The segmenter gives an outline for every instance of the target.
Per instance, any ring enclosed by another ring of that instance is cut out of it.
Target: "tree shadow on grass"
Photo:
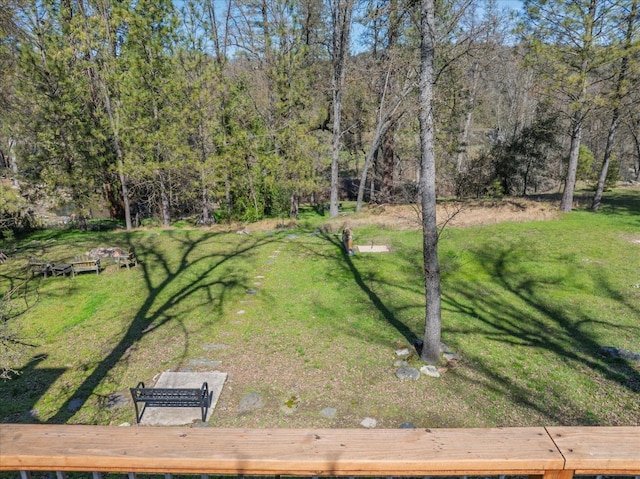
[[[225,294],[233,288],[244,284],[245,280],[240,274],[229,274],[224,268],[230,261],[250,254],[255,249],[266,243],[266,240],[245,238],[233,246],[232,252],[207,255],[199,254],[198,250],[204,243],[219,239],[225,242],[224,235],[217,233],[197,233],[183,232],[173,237],[181,246],[179,250],[168,252],[156,245],[155,241],[133,241],[133,237],[129,236],[129,247],[135,247],[137,257],[141,260],[139,265],[146,287],[146,295],[143,302],[134,316],[127,330],[115,346],[90,373],[47,422],[52,423],[65,423],[80,409],[113,368],[121,361],[126,358],[131,348],[146,335],[172,321],[182,321],[184,316],[188,311],[181,310],[177,312],[179,306],[196,295],[204,293],[204,301],[213,301],[213,290],[217,291],[216,300],[223,302]],[[172,234],[167,231],[158,234]]]
[[[443,309],[469,317],[469,326],[449,329],[449,333],[464,334],[479,334],[485,339],[509,347],[521,348],[522,354],[528,357],[534,350],[546,353],[539,359],[545,361],[553,357],[551,364],[539,365],[552,373],[556,361],[559,366],[572,368],[580,376],[598,383],[596,387],[605,389],[607,381],[632,394],[640,392],[640,374],[629,362],[604,358],[602,347],[610,344],[601,344],[593,328],[628,328],[630,334],[640,335],[638,326],[614,324],[591,317],[580,304],[572,305],[571,309],[566,309],[567,301],[552,301],[549,292],[565,288],[563,275],[571,275],[571,264],[567,265],[568,272],[558,272],[554,278],[546,278],[541,274],[533,278],[531,271],[519,266],[520,262],[534,260],[526,250],[512,245],[498,246],[484,246],[472,253],[497,287],[492,292],[489,286],[469,281],[451,281],[443,289]],[[517,371],[510,366],[500,372],[491,359],[478,356],[471,359],[470,368],[476,370],[483,379],[472,379],[483,383],[483,387],[510,396],[515,403],[536,411],[555,423],[568,424],[600,424],[602,420],[597,413],[577,404],[572,398],[573,390],[562,391],[546,378],[535,378],[536,384],[544,390],[533,392],[516,381]],[[599,276],[595,278],[601,289],[606,283],[605,277]],[[613,288],[609,286],[604,290],[611,292],[614,300]]]
[[[323,239],[337,247],[341,254],[335,257],[334,261],[339,262],[341,268],[347,269],[352,276],[356,284],[366,295],[373,305],[382,315],[386,321],[405,337],[409,344],[416,345],[419,339],[411,329],[411,328],[399,319],[396,315],[371,288],[367,283],[353,261],[353,257],[347,254],[341,242],[334,236],[323,234]]]
[[[46,359],[48,355],[39,355],[31,358],[27,364],[20,370],[18,375],[10,381],[0,382],[0,401],[3,405],[0,420],[7,422],[29,423],[34,422],[40,422],[39,413],[35,406],[48,390],[65,372],[66,368],[42,368],[38,366]]]

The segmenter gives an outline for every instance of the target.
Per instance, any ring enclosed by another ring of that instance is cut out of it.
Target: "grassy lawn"
[[[468,427],[534,425],[640,425],[640,364],[605,356],[600,348],[611,345],[640,353],[640,189],[610,192],[601,214],[579,211],[551,220],[446,228],[441,238],[443,341],[461,360],[441,365],[442,377],[405,381],[395,378],[396,351],[422,337],[424,314],[421,274],[421,232],[366,222],[366,215],[348,215],[333,223],[308,211],[295,228],[252,230],[251,234],[184,228],[133,231],[42,231],[19,240],[17,252],[0,269],[0,286],[5,292],[26,277],[27,258],[36,256],[59,262],[100,246],[134,247],[141,264],[130,271],[109,264],[99,276],[87,273],[71,278],[33,279],[13,297],[10,312],[25,311],[14,320],[26,341],[35,344],[20,366],[21,375],[0,383],[0,422],[32,422],[106,424],[136,422],[131,403],[120,406],[113,400],[141,380],[149,384],[165,370],[198,370],[191,360],[218,360],[229,377],[210,423],[217,427],[357,427],[366,416],[376,418],[380,428],[392,428],[410,422],[419,427]],[[353,220],[356,244],[388,244],[391,253],[344,255],[340,245],[341,224]],[[263,408],[244,413],[237,407],[247,393],[261,394]],[[319,412],[328,406],[337,410],[334,420],[323,417]],[[414,356],[408,362],[421,366]]]

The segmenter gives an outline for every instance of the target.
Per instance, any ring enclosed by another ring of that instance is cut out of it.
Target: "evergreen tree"
[[[585,121],[597,100],[597,95],[592,87],[593,83],[601,80],[594,74],[596,70],[612,60],[611,51],[607,46],[617,2],[613,0],[562,0],[551,2],[544,0],[525,0],[526,18],[533,57],[540,73],[547,81],[549,92],[556,95],[564,102],[569,123],[569,133],[570,141],[569,158],[560,210],[566,212],[572,211],[579,152]]]

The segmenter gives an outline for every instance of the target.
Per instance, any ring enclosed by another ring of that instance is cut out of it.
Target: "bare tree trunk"
[[[349,51],[349,44],[351,21],[354,0],[332,0],[333,33],[332,56],[332,68],[333,72],[332,79],[333,114],[332,147],[331,179],[330,186],[330,217],[337,217],[339,213],[338,209],[339,169],[339,159],[342,133],[341,128],[342,101],[345,78],[346,63]]]
[[[629,129],[634,141],[635,151],[634,160],[633,158],[634,179],[635,181],[640,182],[640,137],[635,131],[633,125],[628,125]]]
[[[440,359],[441,319],[440,284],[440,274],[438,256],[438,236],[436,214],[436,191],[435,144],[433,106],[434,65],[435,47],[435,0],[421,0],[421,69],[419,87],[419,107],[421,158],[420,192],[422,212],[423,247],[425,286],[425,329],[423,346],[420,354],[423,361],[436,364]]]
[[[202,202],[201,206],[202,210],[201,217],[201,223],[208,226],[215,223],[215,217],[211,213],[211,203],[210,199],[209,190],[206,184],[206,176],[203,167],[201,173],[201,182],[202,186],[201,193]]]
[[[619,101],[621,99],[623,86],[625,82],[629,66],[629,62],[628,51],[632,44],[634,30],[637,14],[638,0],[634,0],[629,15],[624,47],[626,51],[621,61],[621,65],[614,94],[614,101],[615,105],[612,114],[612,119],[608,133],[603,162],[595,194],[593,199],[592,206],[592,211],[598,211],[600,205],[609,168],[615,135],[617,128],[620,115]]]
[[[376,131],[369,150],[366,157],[359,185],[357,198],[356,211],[361,211],[362,206],[367,177],[372,161],[376,155],[380,146],[380,143],[385,132],[389,125],[387,123],[383,124],[379,122],[376,128]],[[373,186],[373,178],[371,183]]]
[[[576,181],[577,170],[579,157],[579,149],[581,141],[582,127],[582,119],[578,118],[581,113],[577,112],[572,119],[572,127],[569,159],[569,163],[564,185],[564,189],[560,205],[560,211],[565,212],[571,212],[573,207],[573,199]]]
[[[472,69],[472,83],[471,88],[467,102],[467,106],[463,128],[460,139],[459,150],[457,156],[457,170],[459,173],[463,171],[465,163],[468,157],[468,152],[469,138],[472,120],[473,111],[476,101],[477,88],[479,79],[479,63],[474,61]]]
[[[290,210],[289,214],[290,218],[298,219],[299,215],[299,205],[298,196],[295,194],[291,194],[290,199]]]
[[[225,176],[225,206],[227,215],[230,215],[232,208],[231,187],[231,183],[230,178],[228,172],[227,172]]]
[[[385,80],[385,87],[378,108],[378,118],[375,133],[369,151],[366,156],[360,181],[358,191],[356,211],[360,211],[362,206],[367,177],[372,162],[377,156],[383,137],[390,135],[393,133],[388,131],[394,128],[396,123],[403,113],[398,111],[409,92],[413,90],[413,79],[405,87],[388,110],[384,112],[386,94],[387,90],[388,82]],[[373,178],[371,184],[371,200],[374,196]]]
[[[613,113],[612,121],[608,133],[603,162],[591,207],[593,211],[598,211],[601,205],[602,198],[610,164],[611,157],[613,146],[613,142],[617,128],[619,116],[619,111],[618,107],[615,107]]]
[[[121,190],[125,220],[126,230],[128,231],[132,230],[132,226],[130,202],[128,188],[128,181],[125,172],[125,160],[119,133],[120,129],[119,117],[114,107],[108,87],[103,73],[95,62],[95,57],[91,54],[90,59],[94,65],[95,77],[99,84],[99,89],[101,90],[110,124],[113,137],[113,143],[116,156],[116,169],[121,186]],[[101,11],[102,20],[104,24],[106,35],[110,42],[113,43],[108,15],[105,11]],[[87,24],[87,18],[83,11],[83,15],[85,24],[85,28],[89,31]],[[115,57],[107,60],[115,61]]]
[[[12,138],[8,138],[8,165],[12,173],[11,182],[12,185],[15,189],[20,190],[20,185],[18,177],[18,164],[17,162],[14,148],[15,142]]]
[[[585,56],[580,69],[580,73],[582,76],[582,88],[577,101],[578,105],[571,118],[571,138],[568,170],[565,180],[565,186],[560,205],[560,211],[564,212],[568,212],[572,211],[575,186],[582,132],[585,113],[584,107],[580,106],[587,96],[587,82],[586,78],[590,63],[590,58]],[[592,33],[596,14],[597,0],[591,0],[588,13],[585,36],[585,47],[591,48],[593,40]]]
[[[159,170],[155,173],[158,179],[160,190],[161,213],[163,222],[163,226],[167,227],[171,225],[170,210],[170,203],[168,194],[166,186],[166,181],[162,172]]]
[[[395,123],[385,132],[381,150],[383,166],[383,170],[381,191],[382,202],[390,202],[393,195],[394,174],[395,166]]]
[[[100,80],[105,102],[105,107],[107,111],[112,131],[114,147],[116,154],[116,166],[121,186],[121,190],[123,198],[123,203],[125,218],[126,230],[130,231],[132,228],[130,204],[128,189],[128,182],[124,170],[124,157],[121,145],[117,115],[114,113],[109,93],[106,85],[103,80]]]
[[[384,202],[390,202],[393,195],[394,178],[396,154],[395,149],[395,140],[396,126],[394,122],[385,130],[381,149],[383,166],[381,193]],[[398,43],[400,32],[400,14],[397,0],[390,0],[388,8],[389,8],[388,19],[389,25],[387,33],[387,47],[383,57],[386,61],[392,63],[393,52],[396,48]],[[385,91],[388,83],[392,90],[397,90],[398,79],[396,74],[397,70],[390,65],[388,73],[385,79]]]

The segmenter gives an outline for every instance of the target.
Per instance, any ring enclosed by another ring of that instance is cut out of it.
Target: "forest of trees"
[[[0,214],[7,229],[32,221],[30,207],[43,201],[66,208],[82,221],[105,211],[131,228],[141,224],[168,224],[182,217],[205,225],[227,220],[253,221],[268,215],[296,215],[299,202],[311,202],[337,216],[339,202],[349,198],[363,203],[418,202],[420,167],[420,1],[405,0],[0,0]],[[640,56],[638,0],[526,0],[516,13],[491,0],[439,0],[435,2],[433,96],[437,196],[469,197],[531,194],[555,189],[563,194],[560,210],[571,211],[576,181],[586,181],[595,189],[593,208],[597,210],[602,192],[613,180],[640,181]]]

